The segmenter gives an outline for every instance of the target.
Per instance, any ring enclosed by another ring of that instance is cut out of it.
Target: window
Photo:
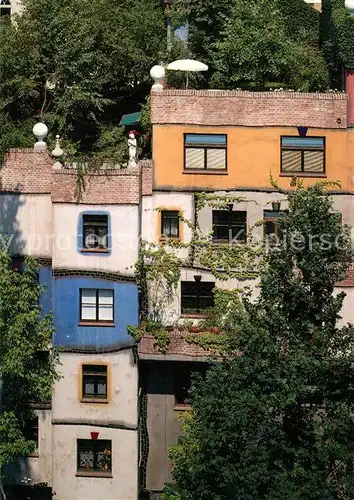
[[[82,322],[106,322],[113,323],[114,317],[114,291],[111,289],[80,289],[80,304],[81,314],[80,318]]]
[[[98,400],[107,401],[107,365],[82,365],[82,399],[85,401],[96,401]]]
[[[5,16],[10,16],[11,14],[11,5],[10,0],[0,0],[0,17]]]
[[[227,140],[226,135],[196,134],[185,134],[184,139],[184,169],[187,170],[206,171],[204,170],[219,171],[226,170],[227,166]]]
[[[276,238],[281,238],[282,236],[281,231],[278,224],[279,219],[283,218],[287,212],[281,211],[264,211],[264,234],[265,238],[275,237]]]
[[[166,237],[175,238],[179,238],[179,212],[175,211],[163,210],[161,213],[161,236]]]
[[[180,372],[178,377],[175,381],[174,387],[175,405],[176,408],[185,408],[190,406],[188,401],[190,385],[191,385],[190,372],[179,370]]]
[[[108,246],[108,215],[99,215],[83,214],[83,245],[84,249],[97,250],[107,250]]]
[[[25,422],[24,431],[24,436],[27,440],[34,441],[35,445],[35,449],[33,453],[31,454],[38,455],[39,439],[39,423],[38,416],[32,416],[34,417],[29,419]]]
[[[230,241],[246,242],[247,234],[247,211],[213,210],[213,241],[216,242],[232,242]]]
[[[325,172],[325,137],[311,137],[283,136],[281,139],[281,172],[290,174],[303,173],[307,173],[320,174]]]
[[[195,314],[200,314],[207,309],[214,306],[214,297],[213,290],[215,286],[215,282],[189,281],[181,281],[181,312],[186,315]]]
[[[100,475],[111,474],[112,470],[112,446],[110,440],[78,439],[77,442],[77,470],[78,474],[84,474],[86,473]]]

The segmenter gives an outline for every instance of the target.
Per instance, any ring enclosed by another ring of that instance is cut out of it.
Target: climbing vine
[[[248,293],[248,289],[244,286],[231,291],[218,288],[214,289],[215,307],[206,312],[206,316],[198,325],[176,322],[168,328],[164,325],[169,324],[168,307],[175,298],[180,279],[182,266],[209,271],[217,280],[224,281],[231,279],[237,279],[243,281],[256,279],[263,265],[264,248],[262,244],[254,244],[251,227],[247,237],[247,243],[242,244],[232,243],[215,244],[211,233],[205,233],[200,222],[200,212],[205,207],[221,210],[229,210],[230,205],[253,202],[241,197],[230,195],[218,195],[206,193],[196,193],[194,197],[195,221],[190,221],[180,210],[178,219],[189,231],[190,237],[185,241],[165,237],[158,243],[142,242],[139,257],[135,267],[135,274],[141,298],[141,319],[139,327],[129,327],[129,332],[138,343],[144,335],[152,335],[155,340],[155,346],[160,352],[167,353],[169,346],[169,329],[180,331],[187,342],[199,345],[207,350],[222,352],[227,346],[226,332],[231,313],[241,306],[240,294]]]

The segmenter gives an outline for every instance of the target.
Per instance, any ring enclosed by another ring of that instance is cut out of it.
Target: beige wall
[[[14,14],[21,14],[23,10],[23,6],[21,1],[19,0],[10,0],[11,6],[11,13]]]
[[[138,207],[130,205],[85,205],[63,204],[54,204],[54,233],[56,237],[53,255],[53,267],[72,269],[101,270],[109,272],[118,272],[131,275],[134,271],[134,266],[138,257],[139,233],[139,220]],[[110,255],[88,255],[79,252],[77,248],[78,243],[77,236],[80,213],[86,211],[101,211],[110,212],[112,249]]]
[[[50,487],[52,483],[52,435],[51,414],[51,410],[35,410],[35,414],[38,415],[38,423],[39,435],[38,452],[32,456],[24,457],[19,458],[16,463],[10,466],[5,469],[5,483],[16,484],[26,484],[30,485],[38,483],[46,483]]]
[[[55,385],[52,401],[52,414],[54,420],[95,420],[120,422],[124,425],[137,425],[138,419],[138,380],[137,365],[134,363],[132,349],[126,349],[115,353],[107,354],[93,354],[61,353],[59,371],[63,377]],[[97,404],[81,403],[81,370],[84,363],[91,364],[107,363],[108,379],[108,404],[103,403]]]
[[[138,496],[138,435],[136,431],[88,426],[54,425],[53,430],[53,492],[57,500],[137,500]],[[112,441],[112,478],[104,477],[76,477],[77,465],[77,439],[91,439],[90,431],[99,431],[99,439],[107,439]]]
[[[35,257],[43,257],[50,258],[52,254],[52,207],[50,195],[26,195],[0,194],[0,233],[10,234],[11,244],[10,249],[14,254],[31,255]]]

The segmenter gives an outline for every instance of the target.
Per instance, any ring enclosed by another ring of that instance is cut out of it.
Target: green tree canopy
[[[342,226],[340,214],[333,212],[332,202],[321,185],[307,188],[299,188],[289,196],[289,214],[280,222],[284,237],[268,255],[268,264],[261,277],[260,296],[254,301],[243,299],[243,312],[235,310],[228,354],[223,362],[217,361],[204,380],[195,380],[192,392],[192,412],[185,421],[185,433],[171,453],[175,466],[173,472],[175,482],[166,498],[189,500],[217,499],[318,500],[348,499],[354,496],[353,466],[354,462],[354,415],[353,328],[337,326],[345,294],[334,294],[335,283],[344,278],[351,258],[351,248],[348,229]]]
[[[159,0],[139,0],[135,2],[99,0],[93,3],[82,0],[25,0],[25,13],[14,22],[2,21],[0,25],[0,104],[8,120],[22,120],[41,115],[54,135],[58,133],[76,144],[80,151],[89,151],[101,148],[100,138],[104,133],[103,146],[108,148],[120,142],[120,134],[116,130],[122,114],[137,111],[144,102],[152,83],[149,74],[150,68],[157,63],[165,47],[165,28],[163,8]]]
[[[319,14],[302,0],[234,0],[216,3],[209,0],[181,0],[176,7],[176,20],[188,19],[190,27],[189,47],[192,54],[210,66],[208,77],[210,85],[225,88],[261,88],[278,86],[289,87],[295,90],[310,91],[325,90],[328,86],[328,74],[324,58],[319,48]]]
[[[41,403],[50,401],[53,383],[56,378],[56,372],[57,352],[50,348],[53,330],[53,322],[50,314],[44,314],[40,304],[40,298],[43,288],[38,283],[38,268],[35,262],[29,258],[25,260],[23,270],[15,270],[11,264],[11,258],[7,251],[0,249],[0,256],[0,468],[18,456],[25,455],[33,450],[35,443],[28,440],[24,433],[26,423],[32,414],[30,402]]]

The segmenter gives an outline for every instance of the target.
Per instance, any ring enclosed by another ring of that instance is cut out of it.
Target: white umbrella
[[[167,70],[184,71],[186,72],[186,88],[188,88],[188,74],[191,70],[192,72],[207,71],[209,67],[205,64],[195,60],[189,59],[180,59],[182,60],[178,60],[174,61],[167,66]]]

